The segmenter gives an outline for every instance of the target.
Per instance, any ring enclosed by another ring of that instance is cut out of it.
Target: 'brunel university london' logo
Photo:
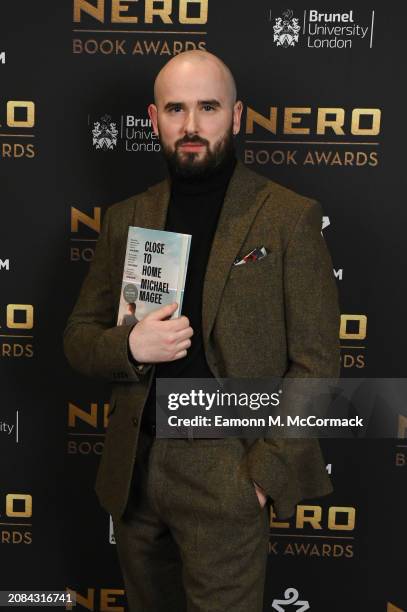
[[[117,129],[116,123],[111,121],[111,117],[109,115],[105,115],[98,121],[94,122],[92,131],[93,143],[96,149],[105,150],[112,150],[116,147],[117,143],[118,130]]]
[[[298,18],[293,17],[293,12],[290,8],[283,11],[282,17],[275,18],[275,25],[273,26],[274,34],[274,41],[277,46],[281,46],[285,48],[292,46],[295,46],[299,39],[299,33],[301,28],[298,22]]]

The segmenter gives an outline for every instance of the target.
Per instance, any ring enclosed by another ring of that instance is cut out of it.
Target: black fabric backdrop
[[[0,160],[1,183],[0,306],[1,407],[0,420],[1,464],[0,497],[0,589],[73,589],[81,596],[79,610],[126,610],[125,597],[114,544],[110,541],[109,518],[98,505],[92,484],[103,444],[108,387],[81,377],[70,370],[62,353],[62,332],[91,258],[104,212],[109,205],[146,188],[163,177],[165,168],[146,117],[155,74],[175,52],[200,46],[218,54],[233,70],[246,111],[237,143],[239,156],[254,170],[320,202],[329,221],[323,232],[332,254],[340,294],[342,319],[341,341],[343,377],[403,377],[405,373],[405,195],[403,94],[404,22],[407,14],[402,4],[322,8],[324,15],[316,24],[312,6],[294,1],[290,9],[261,0],[253,3],[180,0],[62,2],[2,2],[0,9]],[[331,496],[299,505],[297,516],[286,523],[271,524],[269,568],[264,609],[306,609],[288,603],[285,589],[295,589],[314,611],[349,610],[394,611],[407,609],[405,582],[406,447],[401,440],[351,441],[323,440],[323,451],[336,489]],[[118,135],[103,148],[94,123],[114,123]],[[367,27],[364,37],[331,32],[312,33],[315,27]],[[274,27],[279,16],[286,21],[290,37],[298,19],[298,40],[288,38],[288,47]],[[323,109],[332,109],[327,119],[337,118],[336,128],[322,127]],[[165,20],[150,10],[167,9]],[[358,121],[356,109],[370,109]],[[316,520],[302,523],[301,517],[312,514]],[[326,21],[337,13],[343,21]]]

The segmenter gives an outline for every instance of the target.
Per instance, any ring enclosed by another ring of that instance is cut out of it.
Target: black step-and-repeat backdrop
[[[239,155],[250,168],[322,203],[324,211],[323,233],[331,251],[340,294],[342,373],[344,377],[403,377],[405,373],[405,268],[406,194],[404,94],[404,27],[407,11],[403,4],[333,5],[319,9],[305,2],[292,2],[289,8],[266,0],[226,2],[212,0],[63,0],[58,2],[2,0],[0,10],[0,170],[1,174],[0,313],[1,406],[0,421],[1,474],[0,491],[0,589],[71,589],[78,594],[78,610],[126,610],[126,601],[109,517],[99,506],[92,487],[107,424],[109,388],[71,372],[63,356],[61,334],[92,257],[106,207],[146,188],[164,176],[165,167],[147,115],[155,74],[171,56],[187,49],[206,49],[219,55],[233,70],[245,108],[243,127],[237,141]],[[323,440],[323,451],[336,490],[328,498],[304,501],[290,520],[280,522],[270,516],[270,553],[264,610],[286,610],[399,612],[407,610],[405,561],[407,500],[406,495],[406,444],[395,440]],[[399,438],[405,437],[405,423],[401,420]]]

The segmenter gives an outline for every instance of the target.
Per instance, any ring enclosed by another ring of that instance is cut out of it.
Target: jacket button
[[[132,420],[133,423],[136,427],[138,423],[138,418],[136,417],[135,416]]]

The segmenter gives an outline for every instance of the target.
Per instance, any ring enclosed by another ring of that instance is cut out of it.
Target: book
[[[163,306],[174,302],[178,302],[178,307],[171,318],[179,317],[181,313],[191,240],[191,235],[161,230],[156,230],[130,226],[128,231],[128,235],[121,291],[117,321],[117,325],[134,325],[152,311]]]

